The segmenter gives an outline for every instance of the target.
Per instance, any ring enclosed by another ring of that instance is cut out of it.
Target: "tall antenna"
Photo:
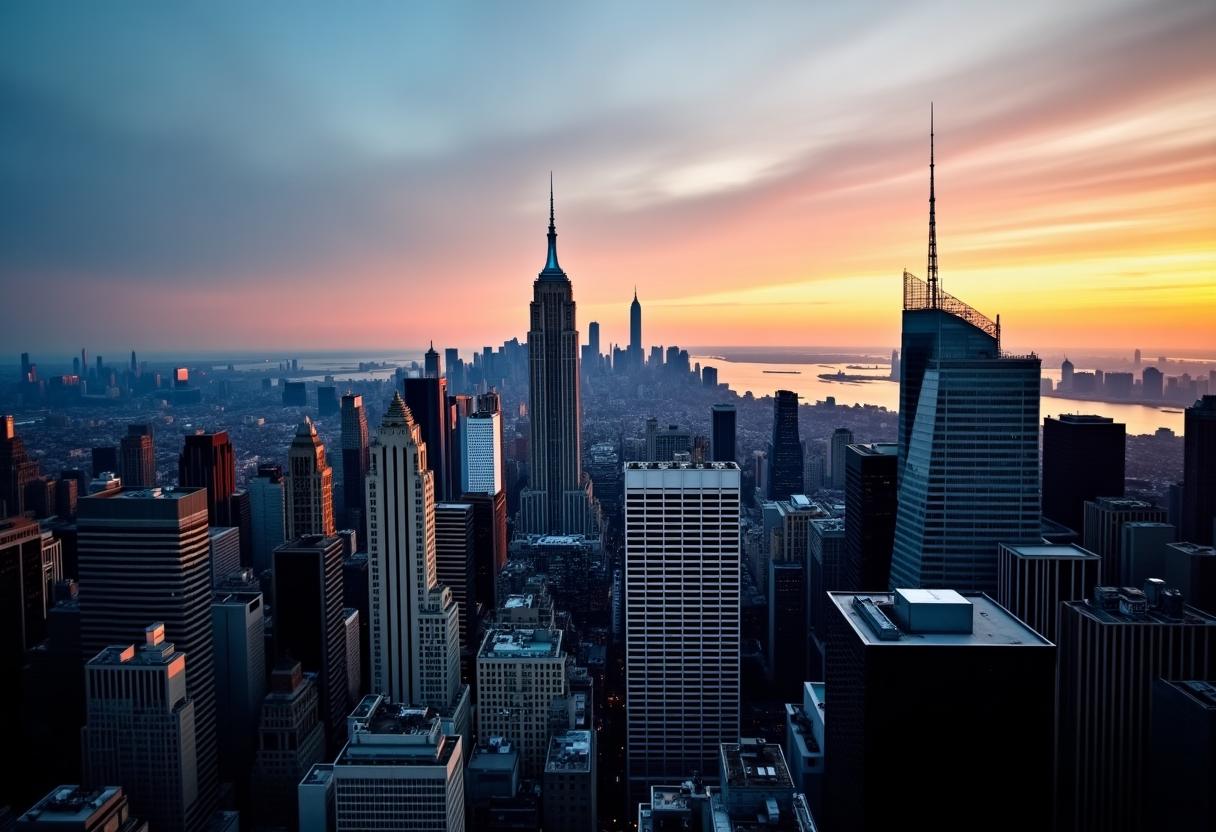
[[[930,298],[930,308],[939,308],[938,291],[938,270],[936,236],[934,177],[934,139],[933,116],[933,106],[931,102],[931,134],[929,214],[929,230],[927,276]]]

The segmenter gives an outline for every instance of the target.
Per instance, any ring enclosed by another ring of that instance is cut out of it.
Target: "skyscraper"
[[[1109,418],[1099,416],[1064,414],[1057,418],[1046,417],[1043,424],[1042,481],[1043,516],[1079,533],[1084,530],[1084,503],[1100,497],[1122,497],[1124,493],[1126,427]]]
[[[588,324],[588,343],[592,356],[598,359],[600,355],[600,330],[599,323],[593,321]]]
[[[380,426],[366,483],[369,527],[368,547],[371,608],[370,622],[372,690],[398,702],[457,709],[459,722],[468,722],[468,689],[460,682],[459,610],[450,588],[437,582],[434,472],[428,465],[428,450],[419,427],[399,394],[395,394]]]
[[[0,420],[0,518],[21,515],[24,511],[24,495],[27,484],[38,478],[39,471],[38,462],[31,459],[25,450],[23,441],[16,435],[13,416],[7,415]]]
[[[467,503],[444,503],[435,503],[436,580],[449,587],[459,612],[460,647],[463,653],[477,646],[472,642],[476,635],[476,572],[474,560],[474,507]]]
[[[890,570],[897,510],[897,490],[896,486],[897,448],[896,444],[849,444],[845,453],[845,560],[843,582],[845,589],[852,591],[882,590],[889,586]]]
[[[639,796],[655,783],[688,776],[693,769],[706,774],[714,770],[718,744],[739,738],[740,644],[740,472],[736,463],[628,462],[625,469],[625,623],[628,780],[631,794]],[[682,535],[671,536],[671,529],[683,529]]]
[[[529,357],[530,485],[521,495],[522,526],[525,533],[597,535],[597,524],[593,511],[590,480],[582,475],[579,370],[579,340],[571,282],[558,263],[552,192],[546,265],[534,283],[534,298],[530,306]]]
[[[828,448],[827,472],[829,481],[828,487],[838,490],[843,490],[846,486],[846,468],[847,448],[854,443],[854,434],[849,428],[841,427],[835,430],[829,441]]]
[[[935,587],[995,592],[997,583],[997,543],[1037,542],[1041,529],[1038,452],[1038,427],[1040,360],[1037,356],[1010,357],[1000,354],[1000,325],[938,288],[937,258],[931,150],[929,275],[927,283],[905,272],[899,427],[899,495],[891,578],[891,587]]]
[[[631,368],[637,370],[642,368],[644,352],[642,337],[642,311],[635,287],[634,297],[630,307],[630,340],[629,351]]]
[[[714,462],[737,462],[736,455],[736,409],[734,405],[728,404],[714,404],[711,409],[711,453]]]
[[[1210,394],[1195,402],[1192,407],[1186,408],[1184,418],[1184,472],[1181,538],[1188,542],[1203,545],[1213,545],[1216,523],[1216,394]]]
[[[478,409],[463,421],[463,462],[460,487],[461,493],[480,493],[490,495],[495,494],[502,490],[502,422],[498,397],[492,393],[478,397]]]
[[[284,480],[286,507],[286,540],[292,540],[307,535],[332,536],[335,532],[332,487],[332,468],[326,463],[325,450],[309,417],[305,416],[298,428],[288,453],[288,467]]]
[[[119,468],[118,475],[126,487],[153,487],[156,483],[156,470],[154,440],[151,425],[145,424],[133,424],[128,426],[128,433],[119,442]]]
[[[82,648],[90,657],[112,645],[130,644],[143,633],[149,621],[164,622],[164,637],[189,657],[185,670],[185,690],[193,704],[199,799],[192,804],[189,828],[198,829],[214,811],[217,798],[217,736],[208,527],[208,493],[204,488],[148,489],[112,489],[78,500],[79,599]]]
[[[206,488],[208,505],[208,520],[211,526],[232,526],[230,499],[235,490],[235,461],[233,447],[225,430],[211,434],[186,435],[182,454],[179,458],[179,486]]]
[[[446,380],[438,377],[404,378],[403,385],[404,403],[409,409],[421,431],[422,439],[428,449],[427,462],[434,474],[435,498],[441,500],[451,498],[448,489],[448,442],[451,430],[447,397]]]
[[[252,566],[258,575],[272,567],[272,550],[286,541],[285,524],[285,495],[281,465],[259,464],[256,477],[249,480],[252,553]]]
[[[366,534],[365,481],[369,463],[369,437],[366,413],[361,395],[348,393],[341,398],[341,439],[344,501],[345,515],[343,521],[345,528],[355,528],[362,537]]]
[[[798,429],[798,394],[791,391],[778,390],[775,396],[772,435],[768,448],[768,499],[772,501],[788,501],[792,494],[804,493],[803,468],[803,451]]]

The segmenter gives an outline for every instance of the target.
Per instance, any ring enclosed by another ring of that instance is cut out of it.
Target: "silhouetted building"
[[[248,481],[248,491],[250,499],[250,513],[252,552],[252,566],[256,573],[261,574],[272,567],[272,551],[286,540],[285,495],[281,465],[259,464],[256,476]]]
[[[828,597],[828,641],[825,694],[831,713],[825,718],[823,824],[825,829],[890,830],[907,824],[908,810],[949,783],[951,811],[936,814],[931,825],[936,830],[974,830],[977,817],[1000,807],[999,827],[1043,830],[1051,827],[1056,648],[984,594],[959,594],[950,590],[897,590],[892,594],[831,593]],[[1018,754],[988,756],[982,766],[960,749],[969,747],[1018,748]],[[916,749],[914,764],[892,766],[891,748]],[[1018,799],[1009,800],[1008,783],[1019,782]],[[951,737],[951,742],[934,742],[933,737]]]
[[[1168,586],[1178,589],[1190,605],[1209,614],[1216,615],[1216,548],[1183,542],[1166,545],[1164,575]]]
[[[0,518],[8,516],[20,516],[25,510],[24,497],[27,484],[37,479],[39,472],[38,463],[30,458],[21,439],[16,435],[13,416],[7,415],[0,419]]]
[[[116,446],[99,446],[91,448],[92,478],[99,478],[103,472],[111,472],[117,475],[119,464],[118,450]]]
[[[1058,805],[1058,827],[1080,832],[1155,829],[1154,806],[1148,802],[1151,687],[1157,678],[1210,679],[1216,671],[1216,619],[1186,605],[1176,591],[1149,586],[1156,598],[1136,588],[1095,587],[1089,600],[1062,603],[1059,622]]]
[[[1139,587],[1148,579],[1166,577],[1167,546],[1176,542],[1176,529],[1167,523],[1130,521],[1122,524],[1121,532],[1120,559],[1117,572],[1104,574],[1100,584]],[[1194,603],[1188,596],[1187,603]],[[1081,595],[1076,600],[1089,596]]]
[[[1149,790],[1146,800],[1149,816],[1147,827],[1166,830],[1210,830],[1216,827],[1216,790],[1210,786],[1216,781],[1216,686],[1207,681],[1194,680],[1176,681],[1155,679],[1150,693]]]
[[[1145,522],[1164,523],[1166,519],[1166,510],[1140,500],[1100,497],[1083,505],[1085,513],[1083,543],[1084,548],[1098,555],[1102,560],[1102,582],[1115,586],[1122,578],[1124,558],[1122,549],[1123,537],[1123,525],[1128,522]]]
[[[439,378],[406,378],[403,390],[405,404],[409,409],[415,422],[422,432],[422,441],[426,444],[428,465],[435,475],[435,500],[447,499],[448,438],[450,434],[447,403],[446,380]]]
[[[1057,640],[1057,622],[1060,602],[1081,600],[1090,596],[1094,586],[1100,583],[1101,558],[1077,545],[1039,544],[1001,544],[999,548],[997,601],[1020,620],[1053,643]]]
[[[1189,542],[1212,546],[1216,532],[1216,394],[1210,394],[1195,402],[1193,406],[1185,409],[1184,422],[1184,470],[1181,538]]]
[[[307,407],[307,394],[306,383],[301,381],[297,382],[283,381],[282,404],[286,407],[294,407],[303,409]]]
[[[803,472],[803,454],[798,425],[798,395],[792,391],[778,390],[774,398],[774,412],[772,434],[768,447],[768,499],[775,501],[788,501],[791,495],[804,493]]]
[[[208,523],[213,526],[232,526],[230,499],[235,490],[235,463],[234,450],[226,431],[209,434],[186,435],[183,451],[179,458],[179,486],[206,489],[208,506]]]
[[[151,426],[147,424],[128,425],[128,433],[120,441],[118,475],[126,487],[151,487],[156,485],[156,469],[154,439]]]
[[[10,827],[11,832],[129,832],[148,832],[148,824],[133,813],[127,796],[121,786],[115,785],[90,788],[74,785],[65,785],[58,787],[36,803]]]
[[[630,307],[630,328],[629,361],[630,369],[641,370],[644,356],[644,349],[642,337],[642,311],[635,287],[634,297]]]
[[[245,785],[254,759],[257,720],[267,689],[267,671],[263,599],[261,592],[227,588],[222,581],[215,593],[211,605],[217,702],[218,759],[221,780]],[[243,586],[238,579],[232,586]],[[253,578],[247,572],[244,577]]]
[[[460,642],[462,653],[476,647],[471,641],[475,641],[477,616],[476,591],[476,571],[474,559],[474,510],[472,504],[461,503],[436,503],[434,507],[436,578],[439,583],[449,587],[458,606]]]
[[[442,376],[442,371],[439,353],[435,350],[432,341],[429,348],[424,357],[424,378],[437,379]]]
[[[528,340],[530,442],[529,449],[530,473],[529,487],[520,495],[522,531],[529,534],[580,534],[593,537],[599,531],[592,501],[590,480],[583,475],[581,460],[581,430],[579,340],[571,282],[558,263],[552,197],[552,193],[546,264],[534,283],[534,298],[530,306],[530,326]]]
[[[320,717],[317,673],[304,673],[299,660],[286,659],[277,663],[270,674],[269,690],[260,707],[256,736],[257,748],[251,780],[254,822],[266,826],[293,828],[299,823],[298,785],[310,768],[325,758],[326,734]]]
[[[846,470],[847,448],[854,443],[854,434],[849,428],[841,427],[835,430],[828,443],[828,454],[826,475],[828,480],[825,484],[826,487],[838,490],[845,490],[847,481]]]
[[[275,549],[273,555],[275,655],[277,661],[297,659],[306,671],[317,673],[321,720],[325,724],[329,750],[334,753],[345,740],[346,716],[349,710],[347,695],[346,638],[344,627],[342,581],[342,548],[340,538],[311,535],[294,539]]]
[[[333,385],[318,385],[317,392],[318,416],[323,417],[339,413],[339,400],[337,394],[337,388]]]
[[[1099,416],[1065,414],[1057,418],[1046,417],[1043,424],[1042,513],[1046,517],[1080,533],[1084,526],[1084,503],[1100,497],[1120,497],[1124,495],[1126,427],[1112,419]]]
[[[851,591],[884,590],[889,586],[890,570],[897,510],[897,445],[889,444],[848,444],[845,455],[845,559],[843,580],[844,588]]]
[[[310,419],[306,415],[297,430],[288,452],[288,466],[284,479],[286,539],[291,540],[308,535],[332,536],[336,529],[333,513],[333,496],[332,469],[326,462],[325,450]]]
[[[722,462],[737,462],[736,455],[736,419],[737,415],[735,406],[728,404],[716,404],[711,407],[711,451],[713,461]]]
[[[343,495],[345,512],[344,526],[357,529],[361,535],[366,533],[365,481],[369,464],[369,436],[366,412],[362,396],[348,393],[341,398],[341,434]]]
[[[460,500],[473,506],[474,538],[474,562],[476,574],[475,602],[487,610],[498,606],[498,575],[506,564],[508,554],[506,493],[504,489],[492,495],[480,493],[465,493]]]
[[[204,488],[181,487],[173,489],[113,489],[81,499],[78,504],[79,603],[83,652],[90,657],[112,645],[130,644],[152,620],[164,623],[164,637],[187,656],[184,685],[193,704],[199,800],[192,804],[189,828],[200,828],[216,807],[218,784],[216,702],[211,615],[212,586],[209,566],[208,493]]]

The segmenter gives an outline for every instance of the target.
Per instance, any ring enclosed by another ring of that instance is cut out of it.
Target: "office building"
[[[257,751],[250,783],[256,798],[253,805],[253,821],[259,825],[295,827],[299,822],[297,785],[312,766],[325,758],[326,734],[320,715],[316,673],[304,673],[299,660],[287,659],[277,663],[270,674],[269,689],[260,707],[256,736]]]
[[[1104,574],[1100,583],[1107,585],[1142,587],[1149,578],[1164,578],[1166,574],[1167,547],[1176,542],[1176,528],[1166,523],[1129,521],[1122,525],[1122,537],[1119,548],[1120,560],[1116,574]],[[1072,600],[1078,600],[1089,596],[1083,594]],[[1188,597],[1187,602],[1193,604],[1193,600]]]
[[[1059,606],[1061,602],[1081,600],[1090,596],[1094,586],[1102,582],[1100,557],[1074,544],[1000,544],[999,549],[997,602],[1038,633],[1053,643],[1057,642]]]
[[[889,584],[897,509],[897,444],[848,444],[845,453],[845,560],[842,588],[851,591],[885,590]]]
[[[46,615],[49,606],[44,572],[43,539],[39,524],[24,517],[16,517],[0,521],[0,623],[0,655],[13,666],[20,666],[24,652],[39,643],[46,635]]]
[[[1163,383],[1164,375],[1161,370],[1155,367],[1146,367],[1142,372],[1142,399],[1146,401],[1162,401],[1164,397],[1163,394]]]
[[[814,816],[822,817],[822,784],[824,760],[825,686],[823,682],[808,682],[803,683],[800,703],[785,703],[786,727],[784,754],[795,790],[804,794]]]
[[[629,355],[629,365],[632,370],[641,370],[644,354],[644,349],[642,337],[642,311],[635,287],[634,297],[630,307],[630,332]]]
[[[207,489],[208,521],[211,526],[233,526],[230,501],[235,489],[235,460],[233,447],[225,430],[212,434],[186,435],[183,451],[179,458],[179,486],[191,488],[195,487]]]
[[[535,280],[528,339],[530,451],[530,486],[520,495],[522,531],[528,534],[580,534],[590,537],[598,534],[598,519],[593,505],[590,479],[583,476],[581,460],[581,430],[579,340],[571,282],[558,263],[552,193],[546,265]]]
[[[283,481],[285,501],[285,539],[291,540],[308,535],[332,536],[336,529],[333,512],[333,495],[332,470],[326,461],[325,450],[310,419],[306,415],[297,430],[288,452],[288,466]]]
[[[344,625],[342,583],[342,546],[339,538],[313,535],[292,540],[275,549],[273,555],[273,575],[275,658],[279,661],[290,658],[300,661],[304,671],[318,673],[319,711],[325,726],[331,754],[345,741],[345,721],[349,706],[347,695],[346,636]]]
[[[1216,828],[1216,791],[1210,787],[1216,780],[1216,685],[1206,681],[1155,679],[1152,684],[1150,696],[1149,786],[1150,826],[1160,829],[1179,830],[1208,830]]]
[[[1102,579],[1105,584],[1116,585],[1122,580],[1123,552],[1123,525],[1128,522],[1142,522],[1165,523],[1167,516],[1166,510],[1140,500],[1100,497],[1092,501],[1085,501],[1082,546],[1102,558]]]
[[[393,700],[455,711],[460,734],[468,735],[469,693],[460,676],[460,611],[450,588],[440,583],[437,577],[434,483],[435,474],[428,464],[428,447],[422,439],[422,432],[400,395],[395,393],[371,451],[369,476],[366,480],[369,535],[368,547],[371,611],[369,623],[372,691]]]
[[[807,563],[804,556],[796,560],[769,560],[766,591],[768,613],[767,644],[768,664],[778,696],[783,700],[794,697],[807,677],[808,644],[807,640]]]
[[[1083,531],[1085,502],[1095,500],[1099,497],[1124,497],[1126,427],[1110,418],[1096,416],[1064,414],[1056,418],[1046,417],[1043,424],[1042,513],[1046,517],[1075,531]]]
[[[788,501],[791,495],[804,493],[803,470],[803,450],[798,427],[798,395],[792,391],[778,390],[775,396],[772,436],[768,446],[768,499],[775,501]]]
[[[285,494],[281,466],[268,464],[258,464],[257,476],[248,480],[248,491],[250,498],[251,535],[252,543],[252,567],[258,575],[271,568],[273,550],[286,540]]]
[[[1147,802],[1151,701],[1150,692],[1155,679],[1211,679],[1216,671],[1216,619],[1186,605],[1176,591],[1149,584],[1151,595],[1134,588],[1095,587],[1089,600],[1062,603],[1059,625],[1058,802],[1058,828],[1075,829],[1079,832],[1156,829],[1153,806]]]
[[[736,453],[736,423],[737,415],[735,406],[728,404],[716,404],[711,407],[711,452],[713,461],[720,462],[737,462]]]
[[[92,474],[94,478],[101,477],[104,472],[110,472],[116,475],[119,465],[118,450],[116,446],[99,446],[91,449]]]
[[[87,723],[82,732],[85,782],[89,784],[121,783],[127,791],[133,811],[148,822],[150,828],[170,832],[196,832],[206,828],[210,819],[209,804],[201,789],[196,748],[198,743],[197,702],[188,694],[186,655],[165,640],[165,626],[158,622],[146,627],[144,642],[137,649],[135,645],[106,647],[85,666]]]
[[[943,590],[897,590],[890,594],[831,593],[828,597],[828,644],[824,693],[832,714],[825,720],[823,814],[824,829],[889,830],[906,822],[908,809],[949,784],[950,811],[934,814],[934,830],[974,830],[977,816],[1001,807],[999,825],[1005,828],[1051,829],[1056,648],[987,596]],[[1019,753],[988,755],[983,765],[961,750],[969,747],[1016,748]],[[914,764],[892,765],[891,748],[916,748]],[[1017,800],[1009,800],[1010,782],[1019,783]]]
[[[333,764],[335,832],[353,832],[370,829],[424,829],[436,832],[465,832],[465,813],[463,743],[461,735],[444,729],[443,721],[433,709],[393,703],[383,696],[366,696],[349,718],[349,742]]]
[[[357,702],[363,696],[362,671],[362,629],[360,612],[357,608],[349,607],[343,607],[343,627],[345,635],[347,675],[347,697],[349,702]]]
[[[52,832],[148,832],[148,823],[132,813],[129,800],[120,785],[91,788],[73,785],[65,785],[56,788],[19,817],[10,829],[14,832],[36,832],[43,829]]]
[[[417,379],[405,378],[403,384],[404,400],[421,432],[421,438],[428,450],[427,462],[434,475],[434,491],[436,501],[451,499],[447,481],[449,465],[448,461],[449,455],[448,442],[451,432],[445,379],[426,377]]]
[[[690,771],[712,772],[720,743],[738,738],[740,681],[740,471],[735,463],[628,463],[625,472],[625,610],[627,757],[629,792],[639,800],[651,785],[687,776]],[[680,536],[672,537],[671,529],[684,529]]]
[[[500,572],[506,564],[508,554],[506,492],[502,490],[492,495],[480,493],[465,493],[460,500],[473,506],[474,532],[475,602],[485,609],[494,609],[498,604],[498,580]]]
[[[1168,586],[1178,589],[1188,604],[1207,613],[1216,615],[1216,548],[1209,546],[1200,546],[1186,542],[1169,544],[1166,548],[1164,576]]]
[[[38,462],[31,459],[25,449],[23,441],[16,435],[14,417],[6,414],[0,420],[0,518],[22,515],[25,511],[24,496],[27,484],[37,479],[39,472]]]
[[[301,381],[295,381],[297,382],[282,380],[282,403],[284,407],[291,407],[303,409],[307,407],[307,387],[305,382]]]
[[[806,604],[809,632],[811,636],[809,674],[812,679],[823,678],[823,659],[826,648],[828,633],[828,616],[827,593],[842,591],[845,572],[846,548],[846,524],[844,519],[836,518],[812,519],[809,524],[807,563],[808,569],[806,586],[807,590]]]
[[[826,470],[826,475],[828,479],[827,487],[838,490],[844,490],[846,485],[847,448],[854,443],[854,436],[851,430],[844,427],[836,428],[828,443],[828,456]]]
[[[549,832],[584,832],[595,829],[598,823],[597,808],[597,785],[595,741],[595,730],[573,730],[556,734],[551,738],[542,781],[545,829]]]
[[[219,772],[222,781],[242,783],[246,781],[256,750],[254,744],[258,715],[267,691],[267,668],[265,650],[265,612],[261,593],[242,589],[228,590],[222,583],[215,593],[211,605],[215,674]],[[248,572],[244,577],[253,579]]]
[[[679,454],[690,454],[692,449],[692,434],[688,428],[682,428],[678,425],[672,424],[660,428],[657,419],[651,417],[646,424],[646,435],[647,461],[656,462],[669,462],[675,460]]]
[[[503,490],[502,471],[502,424],[498,398],[495,394],[478,397],[478,408],[465,419],[463,434],[463,464],[460,487],[463,494],[478,493],[489,495],[497,494]]]
[[[118,475],[127,487],[152,487],[156,485],[156,466],[154,441],[151,424],[133,424],[128,426],[128,432],[120,441]]]
[[[555,628],[502,627],[489,629],[478,653],[476,668],[478,697],[477,724],[478,735],[484,737],[502,737],[520,752],[521,777],[539,779],[544,772],[552,722],[571,729],[572,702],[567,674],[569,659],[562,645],[563,631]]]
[[[365,480],[369,464],[369,436],[366,412],[361,395],[348,393],[341,397],[341,428],[342,474],[344,509],[344,527],[357,529],[361,534],[366,534]]]
[[[1216,532],[1216,394],[1206,395],[1184,411],[1184,471],[1181,539],[1201,545],[1213,545],[1216,541],[1213,537]]]
[[[449,587],[459,610],[459,642],[463,654],[475,646],[469,640],[475,638],[477,618],[474,528],[474,510],[472,504],[463,503],[436,503],[434,509],[436,576],[438,582]]]
[[[241,567],[240,558],[240,540],[239,529],[234,527],[212,527],[208,529],[209,539],[209,562],[212,585],[216,586],[234,572],[238,571]]]
[[[424,356],[424,377],[437,379],[443,375],[442,372],[439,353],[434,349],[433,340]]]
[[[331,385],[318,385],[317,390],[317,410],[319,417],[323,417],[338,414],[340,410],[336,386]]]
[[[149,620],[163,622],[165,639],[187,656],[184,684],[192,703],[195,736],[198,800],[191,814],[192,829],[211,816],[217,801],[217,722],[211,609],[212,591],[209,563],[208,492],[205,488],[147,489],[111,489],[79,500],[77,534],[81,644],[85,655],[92,656],[112,645],[129,644],[143,632]],[[135,790],[131,790],[132,802],[138,807]],[[152,815],[144,814],[150,825],[155,823]]]

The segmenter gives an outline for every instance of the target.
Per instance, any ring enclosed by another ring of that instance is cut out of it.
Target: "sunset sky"
[[[1216,349],[1216,5],[1211,0],[1008,3],[504,3],[10,2],[0,14],[0,356],[29,350],[49,362],[89,345],[90,352],[408,348],[429,342],[466,349],[525,337],[532,282],[543,264],[550,170],[555,178],[560,262],[573,281],[581,332],[597,319],[604,343],[626,341],[633,287],[642,301],[647,344],[897,345],[902,269],[925,275],[930,101],[935,107],[939,260],[943,288],[1001,322],[1009,348],[1095,347]]]

